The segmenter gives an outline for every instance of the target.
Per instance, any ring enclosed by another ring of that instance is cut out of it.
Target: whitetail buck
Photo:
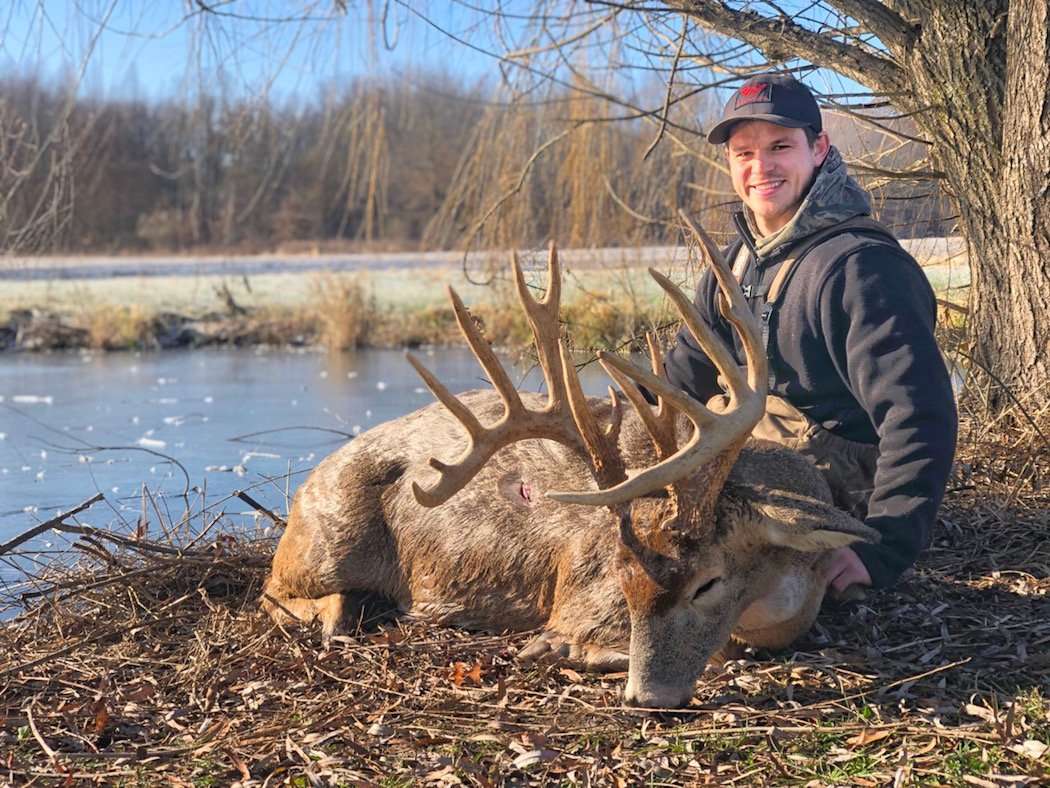
[[[677,287],[656,271],[649,271],[671,297],[694,336],[721,372],[729,392],[721,407],[708,408],[662,380],[659,351],[650,337],[652,373],[605,352],[598,358],[635,408],[626,416],[611,388],[609,400],[586,398],[559,336],[560,275],[553,246],[548,265],[549,287],[542,302],[532,299],[516,259],[513,274],[533,334],[549,395],[519,394],[454,291],[449,289],[458,324],[496,390],[473,391],[456,398],[409,354],[409,359],[441,402],[381,425],[359,436],[320,463],[298,491],[265,588],[263,605],[276,620],[320,621],[325,638],[354,625],[355,599],[363,593],[387,597],[402,612],[441,623],[499,631],[542,630],[518,658],[562,658],[592,670],[629,669],[625,698],[629,704],[663,708],[688,704],[705,662],[733,636],[752,645],[781,648],[811,627],[825,592],[824,570],[829,550],[861,539],[876,540],[876,532],[832,506],[827,482],[807,460],[787,449],[748,438],[764,412],[767,372],[758,326],[724,260],[707,235],[693,228],[722,288],[722,312],[742,338],[748,364],[744,372]],[[659,396],[659,406],[650,408],[634,383]]]

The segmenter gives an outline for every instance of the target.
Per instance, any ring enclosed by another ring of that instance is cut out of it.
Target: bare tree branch
[[[666,129],[668,114],[673,93],[673,88],[679,63],[687,36],[689,23],[687,18],[683,18],[681,34],[672,64],[670,74],[668,78],[667,87],[659,129],[657,135],[643,154],[643,159],[647,159],[663,137]]]
[[[829,0],[829,4],[855,20],[872,33],[894,54],[899,57],[909,51],[919,34],[919,28],[915,25],[911,24],[896,12],[877,0]]]
[[[891,60],[875,55],[857,46],[844,44],[822,34],[806,29],[786,16],[775,18],[748,11],[735,11],[722,2],[706,0],[666,0],[666,7],[687,14],[700,24],[718,33],[750,44],[771,61],[786,61],[797,57],[828,67],[879,92],[897,91],[906,87],[905,75],[899,66]],[[603,0],[588,0],[595,3]]]

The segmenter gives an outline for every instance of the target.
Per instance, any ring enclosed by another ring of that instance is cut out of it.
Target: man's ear
[[[822,130],[818,134],[816,139],[813,144],[814,156],[816,160],[817,166],[821,166],[824,162],[830,149],[830,139],[827,132]]]
[[[732,494],[744,500],[751,511],[750,526],[761,540],[770,544],[807,552],[838,548],[862,541],[874,543],[880,540],[879,533],[855,518],[831,505],[815,499],[789,492],[749,485],[735,488]]]

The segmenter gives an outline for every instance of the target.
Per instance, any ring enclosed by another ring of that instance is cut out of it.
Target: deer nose
[[[641,686],[633,686],[629,684],[624,693],[624,704],[628,706],[656,709],[662,708],[671,709],[681,708],[688,705],[693,696],[693,687],[684,688],[680,686],[674,686],[658,684],[648,684]]]

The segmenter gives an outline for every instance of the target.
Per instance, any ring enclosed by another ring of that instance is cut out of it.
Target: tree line
[[[482,84],[468,85],[446,74],[354,78],[344,85],[319,85],[314,96],[281,103],[248,97],[228,99],[218,93],[159,100],[90,97],[35,76],[7,76],[0,83],[0,225],[6,254],[410,248],[441,249],[538,245],[553,237],[563,246],[607,246],[672,243],[677,239],[674,215],[683,206],[715,230],[727,229],[727,211],[735,203],[719,153],[695,134],[717,111],[717,100],[709,93],[674,106],[675,133],[655,136],[652,125],[613,117],[607,104],[583,90],[551,90],[523,100]],[[885,175],[920,155],[898,145],[888,146],[870,129],[844,118],[832,121],[834,139],[848,154],[869,162],[857,171],[873,190],[880,216],[903,236],[950,233],[952,213],[925,183]]]

